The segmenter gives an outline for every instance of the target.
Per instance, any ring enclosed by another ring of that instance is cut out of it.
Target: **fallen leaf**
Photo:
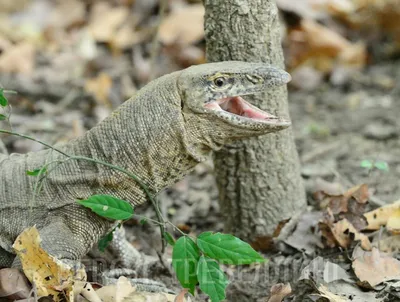
[[[321,297],[323,297],[327,299],[331,302],[347,302],[348,300],[341,297],[337,295],[330,292],[326,286],[322,285],[320,285],[318,289],[319,292]]]
[[[392,280],[400,280],[400,261],[390,256],[379,252],[378,248],[372,248],[372,252],[364,251],[360,248],[356,248],[353,252],[353,261],[352,266],[355,273],[361,283],[360,284],[361,286],[369,288],[373,288],[380,284],[380,283]]]
[[[390,253],[399,253],[400,251],[400,235],[393,235],[388,232],[388,231],[383,229],[382,232],[378,232],[373,236],[372,245],[374,247],[378,248],[381,252]]]
[[[204,6],[201,4],[196,4],[192,5],[189,5],[181,9],[174,11],[167,16],[160,26],[158,35],[161,42],[167,45],[175,43],[186,45],[189,45],[196,42],[200,40],[204,37],[204,27],[203,23],[204,15]]]
[[[25,299],[29,297],[31,289],[31,287],[27,279],[23,273],[19,270],[14,268],[5,268],[0,270],[0,297],[4,298],[8,298],[10,300],[16,300]]]
[[[109,96],[112,86],[112,81],[111,77],[107,74],[103,72],[102,72],[95,78],[93,78],[86,80],[85,85],[84,87],[86,92],[91,93],[100,104],[109,108],[113,105],[110,103]]]
[[[323,219],[319,223],[319,228],[325,241],[325,245],[332,248],[336,246],[340,246],[344,248],[348,248],[352,243],[359,240],[363,248],[369,250],[371,249],[371,244],[367,236],[361,233],[345,218],[338,221],[334,223],[334,216],[329,208],[324,214]]]
[[[291,69],[293,69],[307,61],[307,64],[312,64],[313,67],[323,72],[330,72],[337,63],[347,66],[352,66],[358,69],[366,65],[366,50],[364,45],[360,44],[354,44],[332,30],[310,19],[304,19],[300,21],[299,26],[289,29],[287,38],[289,42],[288,64]],[[335,62],[338,58],[339,62]]]
[[[117,53],[121,50],[131,47],[135,44],[136,44],[144,40],[145,36],[143,35],[139,36],[139,34],[135,33],[133,25],[128,22],[127,22],[121,26],[122,27],[118,29],[113,36],[109,41],[111,47],[114,51],[114,54]]]
[[[367,292],[360,290],[358,286],[355,286],[355,281],[345,269],[336,264],[323,259],[322,257],[317,257],[310,262],[302,271],[298,284],[309,286],[311,291],[315,291],[316,289],[320,289],[321,284],[330,292],[346,300],[344,301],[361,302],[383,302],[385,298],[376,298],[376,292]],[[312,301],[319,301],[321,294],[327,294],[326,290],[323,289],[316,294],[309,295]],[[325,297],[324,301],[332,301]]]
[[[340,195],[330,195],[324,192],[318,192],[314,193],[314,198],[320,202],[321,207],[325,207],[329,208],[331,212],[334,216],[333,223],[345,218],[358,230],[362,230],[366,228],[368,223],[367,220],[363,214],[365,210],[366,204],[368,200],[369,196],[368,186],[364,184],[362,185],[354,186],[344,193]]]
[[[45,296],[52,295],[55,302],[65,299],[65,295],[70,296],[73,289],[74,280],[86,280],[86,274],[83,268],[76,270],[69,266],[59,261],[55,258],[51,256],[39,246],[41,241],[38,230],[34,227],[26,229],[18,236],[13,245],[15,251],[21,261],[23,270],[26,276],[30,282],[35,284],[39,296]]]
[[[393,234],[400,234],[400,210],[399,208],[395,210],[394,210],[392,214],[390,216],[387,222],[386,226],[387,230]]]
[[[393,213],[400,209],[400,200],[399,200],[392,203],[366,213],[363,215],[366,217],[368,225],[366,228],[368,230],[377,230],[382,226],[386,225],[389,219]]]
[[[350,247],[351,243],[355,241],[360,241],[362,247],[367,250],[371,250],[371,244],[367,236],[363,234],[356,230],[352,224],[346,219],[342,219],[336,223],[334,223],[331,229],[334,236],[337,241],[341,247],[346,248]]]
[[[51,26],[57,27],[65,29],[69,27],[83,23],[85,21],[86,13],[86,9],[84,4],[82,1],[72,0],[67,1],[62,1],[58,2],[56,7],[52,11],[49,22]]]
[[[294,248],[311,256],[315,251],[317,247],[323,247],[320,237],[320,234],[317,232],[318,228],[318,223],[322,216],[322,212],[305,212],[299,219],[293,231],[288,237],[283,239],[285,243]]]
[[[291,294],[292,290],[290,284],[291,283],[282,284],[284,283],[279,283],[272,286],[270,291],[271,295],[268,301],[269,302],[281,302],[284,298],[290,294]]]
[[[8,73],[21,73],[27,75],[31,75],[33,71],[35,64],[35,49],[34,45],[28,42],[20,42],[20,43],[10,47],[6,48],[3,53],[0,54],[0,71]]]
[[[177,296],[174,302],[184,302],[186,301],[185,296],[189,291],[188,289],[182,289],[178,295]]]
[[[92,8],[90,16],[89,29],[95,40],[99,42],[110,42],[113,38],[120,26],[122,26],[123,22],[126,21],[129,16],[130,12],[128,8],[129,7],[121,6],[112,7],[108,2],[98,1],[100,2],[96,2]]]

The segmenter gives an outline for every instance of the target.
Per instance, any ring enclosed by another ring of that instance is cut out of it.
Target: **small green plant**
[[[389,171],[389,165],[384,161],[377,161],[363,160],[360,164],[361,167],[367,169],[371,170],[374,168],[379,169],[377,170],[385,171],[385,172]]]
[[[5,95],[6,94],[16,94],[16,92],[11,90],[6,90],[2,88],[0,88],[0,107],[4,109],[3,110],[9,106],[9,104],[8,100]],[[5,114],[5,111],[4,113],[0,113],[0,121],[4,120],[8,120],[10,116],[10,114],[9,112]]]
[[[331,130],[325,125],[315,122],[311,122],[306,126],[305,131],[306,133],[311,135],[317,138],[325,138],[330,136],[331,134]]]
[[[225,290],[229,282],[226,276],[219,266],[219,263],[234,265],[249,264],[256,262],[260,263],[265,261],[249,244],[232,235],[219,233],[208,232],[204,232],[194,239],[185,234],[176,241],[170,233],[164,232],[163,236],[168,243],[173,246],[172,263],[178,279],[182,286],[194,294],[195,288],[198,284],[201,290],[209,296],[213,302],[221,301],[225,299]],[[97,214],[108,219],[121,220],[130,219],[133,215],[133,207],[126,201],[107,195],[95,195],[85,200],[77,200],[78,203],[90,209]],[[107,245],[112,239],[112,232],[102,238],[99,242],[99,249],[104,251]]]

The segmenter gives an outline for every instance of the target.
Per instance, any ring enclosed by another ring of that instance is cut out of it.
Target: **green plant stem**
[[[18,91],[10,90],[3,90],[1,91],[5,94],[14,94],[14,95],[19,93],[16,92]]]
[[[3,133],[19,137],[24,138],[29,140],[34,141],[43,145],[51,149],[56,151],[61,154],[67,157],[71,157],[69,155],[58,149],[44,142],[27,135],[21,134],[16,132],[4,130],[5,129],[0,129],[0,133]]]
[[[136,214],[134,214],[135,217],[143,219],[143,218],[158,225],[162,224],[159,221],[149,218],[148,217]],[[164,222],[167,222],[165,223],[171,225],[172,227],[182,235],[185,236],[189,236],[181,230],[171,222],[169,220]]]

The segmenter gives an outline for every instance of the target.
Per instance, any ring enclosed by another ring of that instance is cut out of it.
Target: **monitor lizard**
[[[154,195],[181,179],[199,163],[205,161],[212,150],[218,150],[225,144],[237,139],[261,135],[287,128],[291,124],[288,120],[274,116],[248,103],[243,97],[250,94],[260,93],[270,87],[283,85],[290,81],[290,75],[284,71],[263,63],[250,63],[234,61],[198,65],[163,76],[149,83],[118,108],[108,117],[83,135],[57,147],[65,154],[89,157],[119,166],[136,175],[149,189],[150,193]],[[0,267],[12,266],[15,257],[12,247],[15,238],[28,226],[36,225],[42,238],[42,245],[47,252],[61,260],[79,261],[103,235],[110,231],[114,223],[77,204],[75,200],[87,198],[94,194],[108,194],[123,199],[136,206],[146,201],[146,195],[143,190],[135,181],[123,174],[108,167],[90,162],[70,160],[58,166],[48,175],[39,193],[32,202],[35,177],[25,175],[26,171],[41,168],[48,162],[66,159],[65,155],[50,149],[24,154],[0,155]],[[124,255],[131,258],[136,255]]]

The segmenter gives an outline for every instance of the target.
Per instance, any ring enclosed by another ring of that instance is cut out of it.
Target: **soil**
[[[353,74],[344,85],[333,85],[328,80],[314,91],[302,91],[289,89],[290,111],[296,142],[302,163],[302,173],[309,195],[309,205],[314,206],[312,193],[318,189],[318,179],[321,178],[329,182],[341,184],[344,189],[363,183],[367,183],[374,197],[369,201],[373,207],[398,200],[400,195],[400,118],[400,73],[399,62],[392,61],[370,66],[364,72]],[[198,166],[194,172],[185,179],[160,194],[162,211],[174,223],[191,234],[198,234],[203,231],[223,231],[223,223],[219,214],[218,197],[212,173],[212,162]],[[70,103],[64,98],[63,109],[57,108],[57,103],[40,102],[40,97],[36,96],[38,102],[32,111],[32,103],[26,101],[19,103],[15,111],[16,131],[32,133],[47,141],[56,141],[58,137],[68,138],[64,130],[72,127],[71,123],[75,126],[74,131],[79,133],[96,123],[96,118],[109,112],[93,111],[95,105],[89,102],[78,104],[76,99]],[[290,249],[283,254],[282,250],[267,254],[270,259],[268,264],[260,267],[247,266],[239,268],[225,268],[232,281],[228,291],[228,301],[264,301],[269,294],[269,288],[279,282],[292,282],[294,288],[301,269],[314,257],[309,257]],[[136,247],[147,254],[156,256],[155,250],[159,250],[160,244],[158,229],[148,224],[141,227],[137,221],[133,221],[129,228],[129,238]],[[9,149],[20,152],[33,149],[23,141],[8,137],[5,141]],[[159,276],[170,288],[179,289],[176,279],[170,276]],[[371,164],[382,163],[387,166],[388,170],[376,168],[369,169],[361,166],[363,161]],[[147,206],[137,208],[137,213],[154,216],[152,208]],[[343,260],[343,254],[336,250],[328,258],[334,261]],[[64,109],[63,122],[57,121],[57,128],[51,121]],[[81,118],[82,123],[75,124],[71,122],[77,117]],[[47,115],[48,126],[44,121],[42,113]],[[167,249],[167,258],[171,253],[171,249]],[[32,112],[36,112],[35,116],[30,116]],[[54,111],[54,117],[48,114]],[[299,294],[298,301],[302,299]]]

